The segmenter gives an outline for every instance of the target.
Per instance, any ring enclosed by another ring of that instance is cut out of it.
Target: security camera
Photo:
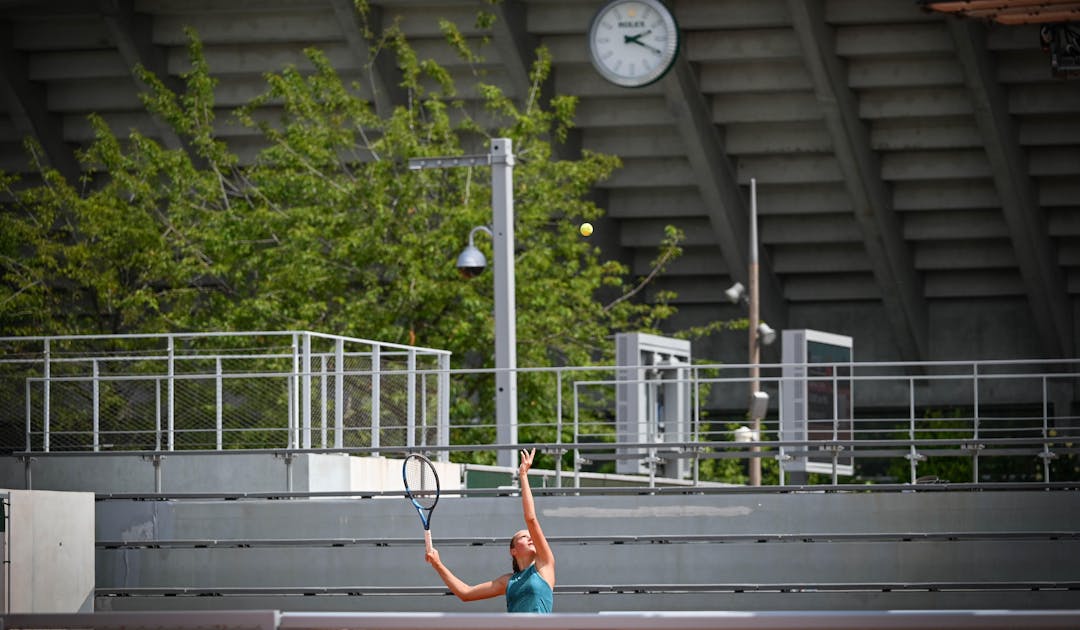
[[[492,234],[491,230],[485,226],[477,226],[470,231],[467,247],[458,255],[456,266],[463,278],[472,278],[478,276],[485,270],[487,262],[484,255],[474,244],[474,236],[477,231],[482,231],[491,236]]]
[[[467,278],[472,278],[481,274],[486,269],[486,258],[480,250],[470,244],[458,257],[456,264],[458,270],[462,277]]]

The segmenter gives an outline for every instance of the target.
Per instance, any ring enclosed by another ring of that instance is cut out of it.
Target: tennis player
[[[426,558],[450,590],[462,601],[473,601],[506,595],[506,612],[551,613],[553,603],[553,590],[555,583],[555,562],[553,553],[542,531],[535,509],[534,502],[527,474],[532,464],[536,448],[529,451],[521,450],[521,461],[518,472],[520,483],[523,514],[527,529],[516,532],[510,540],[510,551],[513,571],[486,582],[471,586],[458,578],[442,563],[437,548],[427,552]]]

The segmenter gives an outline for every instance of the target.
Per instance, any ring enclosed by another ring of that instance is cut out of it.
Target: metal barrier
[[[686,478],[699,483],[703,461],[775,458],[781,485],[792,461],[816,459],[827,480],[836,485],[846,462],[877,467],[877,473],[862,473],[859,482],[991,482],[1021,480],[1043,483],[1080,478],[1076,443],[1080,425],[1072,410],[1079,385],[1077,359],[1065,360],[815,364],[818,376],[784,377],[785,365],[681,365],[669,375],[660,367],[585,366],[517,369],[519,387],[531,393],[519,406],[519,424],[526,441],[542,446],[557,476],[590,472],[613,472],[632,459],[633,470],[649,478]],[[305,332],[257,332],[77,337],[0,338],[0,411],[9,424],[0,424],[0,448],[27,456],[58,452],[191,452],[251,449],[368,454],[422,450],[462,460],[467,452],[492,454],[519,446],[481,441],[496,427],[475,417],[450,419],[450,400],[461,415],[479,414],[478,383],[494,382],[495,370],[450,369],[449,352]],[[746,394],[752,368],[760,368],[759,385],[776,401],[784,400],[785,388],[819,382],[820,390],[851,397],[850,412],[834,401],[803,439],[790,439],[783,426],[791,412],[773,402],[757,435],[747,436]],[[618,415],[619,388],[641,387],[650,406],[629,424]],[[937,462],[961,462],[950,477],[932,473]],[[674,384],[685,400],[664,400],[664,387]],[[676,418],[661,408],[679,408]],[[451,433],[465,437],[451,444]]]
[[[0,408],[8,418],[25,417],[24,447],[25,451],[184,450],[254,448],[341,448],[349,446],[379,447],[384,436],[393,433],[393,445],[449,443],[449,352],[310,332],[228,333],[0,338]]]

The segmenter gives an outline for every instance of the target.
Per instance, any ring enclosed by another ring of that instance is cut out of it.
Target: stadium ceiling
[[[608,217],[597,223],[593,242],[640,274],[647,273],[667,223],[685,230],[684,254],[654,288],[678,292],[676,328],[745,316],[744,308],[726,301],[723,290],[748,278],[749,179],[758,187],[762,316],[774,328],[814,328],[854,336],[858,360],[1075,357],[1080,265],[1080,81],[1069,79],[1069,41],[1051,51],[1039,21],[1076,10],[1073,2],[930,3],[900,0],[668,0],[682,31],[682,48],[674,67],[660,82],[633,90],[606,83],[590,65],[585,37],[600,0],[369,0],[380,26],[397,20],[420,54],[440,60],[463,84],[473,71],[442,43],[437,18],[453,19],[473,43],[490,34],[482,70],[518,100],[529,90],[527,69],[536,46],[545,45],[554,56],[553,91],[578,97],[577,129],[568,152],[586,149],[621,155],[624,167],[593,191]],[[98,112],[121,134],[134,127],[171,147],[184,146],[177,134],[144,114],[132,68],[138,63],[175,80],[186,67],[184,28],[195,28],[217,78],[221,117],[263,90],[262,75],[292,63],[304,68],[303,47],[320,46],[347,80],[359,79],[380,111],[400,103],[394,64],[369,64],[369,52],[359,32],[352,0],[0,0],[0,169],[30,173],[21,142],[27,134],[38,139],[51,163],[73,181],[80,174],[74,151],[91,140],[87,114]],[[694,354],[736,363],[746,361],[745,334],[724,333],[695,348]],[[223,136],[244,160],[251,160],[262,141],[246,129],[222,126]],[[480,31],[473,18],[482,8],[498,15],[493,31]]]

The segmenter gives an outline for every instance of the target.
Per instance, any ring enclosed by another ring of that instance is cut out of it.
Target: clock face
[[[594,18],[589,31],[589,46],[593,65],[604,78],[617,85],[628,87],[639,87],[658,81],[672,66],[678,53],[679,43],[678,27],[671,12],[658,0],[613,0],[600,9]]]

